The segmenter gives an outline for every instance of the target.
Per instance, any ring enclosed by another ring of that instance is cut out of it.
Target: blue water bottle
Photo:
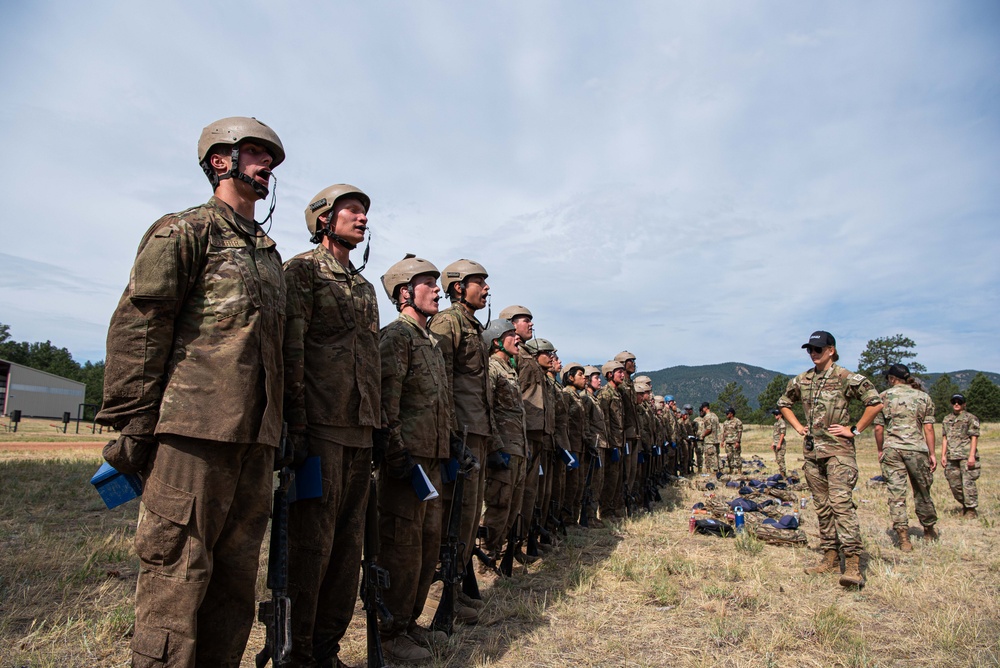
[[[735,529],[737,533],[741,533],[743,531],[745,523],[744,512],[741,506],[737,506],[735,509]]]

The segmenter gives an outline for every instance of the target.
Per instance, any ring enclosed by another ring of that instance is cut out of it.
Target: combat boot
[[[896,530],[899,540],[899,546],[902,552],[912,552],[913,547],[908,535],[908,527],[906,528],[897,528]]]
[[[384,654],[393,662],[406,663],[416,663],[429,660],[433,655],[428,649],[420,646],[406,634],[403,634],[390,639],[384,639],[382,642]]]
[[[831,549],[827,549],[820,562],[814,566],[805,568],[804,572],[811,575],[816,574],[821,574],[833,571],[839,570],[839,554],[837,550]]]
[[[473,608],[477,610],[481,609],[485,606],[485,602],[481,599],[475,599],[460,591],[457,596],[457,599],[459,603],[465,606]]]
[[[941,535],[937,531],[934,526],[923,526],[924,532],[923,540],[930,540],[937,541]]]
[[[414,624],[406,632],[410,638],[423,647],[430,648],[438,644],[445,644],[448,640],[448,635],[442,631],[430,629]]]
[[[962,519],[976,519],[978,515],[976,508],[963,508]]]
[[[860,587],[864,584],[864,580],[860,571],[860,559],[859,555],[845,556],[845,571],[841,576],[839,582],[841,586],[847,587],[856,586]]]

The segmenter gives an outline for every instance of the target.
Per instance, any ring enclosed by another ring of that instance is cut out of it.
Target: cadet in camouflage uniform
[[[703,402],[700,407],[701,414],[703,421],[699,437],[703,446],[705,461],[705,467],[707,471],[717,473],[721,472],[720,449],[721,426],[717,416],[711,410],[709,402]]]
[[[804,472],[815,503],[824,558],[815,566],[805,569],[809,575],[839,570],[839,552],[844,552],[845,570],[839,581],[842,586],[854,586],[864,584],[859,562],[862,544],[853,493],[858,475],[854,438],[872,422],[882,406],[878,393],[871,381],[859,374],[852,373],[834,363],[839,359],[834,336],[824,331],[816,331],[802,347],[808,351],[814,367],[790,380],[778,404],[784,418],[795,431],[804,437]],[[852,398],[865,404],[864,414],[854,428],[849,426],[848,404]],[[800,423],[791,408],[796,402],[802,402],[807,425]]]
[[[609,446],[607,436],[605,419],[595,395],[601,389],[601,371],[595,367],[587,365],[584,370],[587,381],[584,389],[580,394],[586,407],[587,421],[590,433],[585,436],[587,444],[587,455],[585,463],[587,470],[583,483],[584,498],[586,495],[586,476],[590,475],[590,503],[581,509],[581,516],[586,512],[588,519],[587,525],[591,528],[603,528],[603,523],[598,518],[598,508],[604,482],[604,467],[608,461]]]
[[[540,496],[541,501],[540,506],[541,512],[546,515],[546,528],[552,532],[551,536],[544,538],[552,544],[559,543],[554,533],[564,518],[562,507],[566,484],[567,468],[562,452],[570,452],[569,426],[569,399],[562,390],[562,385],[559,380],[562,368],[562,363],[553,347],[551,365],[547,372],[548,389],[556,410],[554,447],[549,451],[543,477],[544,495]],[[545,339],[536,339],[535,343],[541,343]]]
[[[337,661],[341,640],[352,619],[357,595],[372,458],[372,433],[381,426],[380,387],[379,317],[375,289],[350,262],[349,253],[365,239],[370,200],[358,187],[338,183],[317,193],[305,210],[306,225],[316,246],[284,264],[288,303],[285,328],[285,418],[296,459],[319,456],[324,487],[322,497],[297,501],[289,509],[289,590],[293,647],[289,666],[309,666]]]
[[[452,418],[452,402],[443,356],[426,328],[428,318],[437,313],[440,291],[436,282],[440,274],[432,263],[408,254],[381,277],[385,291],[401,315],[382,330],[380,337],[381,378],[381,407],[388,426],[375,434],[379,459],[379,564],[389,572],[391,586],[383,591],[383,600],[392,616],[392,625],[380,624],[384,653],[394,662],[417,662],[432,658],[427,645],[448,640],[442,631],[432,632],[416,624],[423,610],[440,552],[443,516],[441,498],[424,501],[415,494],[412,479],[414,466],[419,466],[435,489],[441,490],[441,465],[448,460]]]
[[[499,560],[505,539],[521,510],[526,472],[526,460],[527,436],[524,424],[524,407],[517,376],[516,364],[521,341],[511,320],[499,319],[491,322],[484,332],[483,339],[491,349],[489,361],[489,380],[492,390],[494,419],[504,448],[490,455],[487,468],[485,498],[486,508],[483,518],[485,532],[484,549],[493,558]]]
[[[704,423],[706,418],[700,415],[693,419],[695,440],[693,444],[693,458],[692,465],[697,464],[697,472],[702,474],[703,468],[703,462],[705,450],[705,445],[703,439],[703,435],[705,427]],[[709,467],[709,471],[713,470]],[[698,412],[701,412],[701,407]]]
[[[282,357],[281,352],[285,298],[280,258],[274,244],[254,219],[255,203],[267,196],[272,171],[286,157],[279,138],[269,127],[252,118],[224,118],[204,128],[198,143],[198,159],[215,192],[209,203],[158,219],[142,238],[128,284],[109,324],[103,406],[96,421],[122,432],[104,451],[106,459],[121,472],[139,474],[145,481],[134,546],[140,561],[131,647],[133,667],[239,666],[253,621],[259,550],[269,517],[275,451],[281,436]]]
[[[622,490],[624,463],[624,422],[621,392],[617,389],[625,378],[625,366],[619,361],[609,361],[602,366],[602,374],[607,382],[598,393],[596,398],[605,420],[605,431],[608,442],[609,452],[605,462],[603,488],[599,498],[601,519],[620,519],[624,517],[622,510],[623,503]]]
[[[489,454],[502,448],[502,442],[494,437],[495,431],[492,415],[492,393],[489,382],[489,355],[482,337],[484,328],[475,316],[476,311],[486,307],[489,293],[486,269],[479,263],[461,258],[444,268],[442,279],[443,286],[453,305],[431,318],[429,327],[443,353],[453,398],[455,420],[452,426],[451,446],[453,455],[467,467],[472,464],[474,473],[464,481],[459,541],[465,546],[460,563],[471,573],[471,557],[481,519],[485,489],[486,459]],[[469,624],[478,622],[478,609],[483,604],[460,593],[456,601],[456,620]],[[454,482],[445,484],[442,496],[444,513],[449,511]],[[466,429],[467,435],[464,445],[461,438]]]
[[[544,476],[540,476],[540,468],[545,465],[548,455],[554,447],[556,414],[555,399],[546,374],[552,363],[554,348],[549,340],[533,339],[521,345],[518,363],[518,379],[524,404],[526,426],[529,442],[529,448],[524,495],[521,506],[521,513],[527,524],[531,524],[536,512],[539,524],[544,523],[546,509],[540,508],[538,503],[545,493]]]
[[[913,550],[908,534],[909,525],[906,507],[906,491],[908,478],[913,489],[915,512],[923,527],[925,539],[936,540],[938,535],[934,527],[937,517],[930,490],[937,463],[935,457],[934,413],[935,408],[930,396],[920,389],[919,382],[912,378],[906,365],[894,364],[885,372],[890,387],[880,395],[882,406],[874,421],[874,433],[883,475],[887,480],[889,512],[903,552]]]
[[[787,477],[787,473],[785,460],[786,446],[786,424],[781,415],[781,411],[777,409],[773,409],[769,412],[775,417],[775,422],[772,434],[772,443],[771,447],[775,454],[775,458],[781,477]]]
[[[977,448],[980,431],[979,418],[965,410],[966,400],[962,394],[956,394],[951,397],[953,413],[944,418],[941,457],[944,464],[944,473],[954,497],[963,507],[963,518],[977,518],[978,496],[976,482],[980,476],[981,470]]]
[[[722,426],[722,436],[725,444],[727,455],[727,471],[730,475],[735,471],[738,475],[742,475],[742,454],[741,445],[743,429],[743,425],[742,421],[735,417],[735,408],[729,407],[726,412],[727,419]]]
[[[588,411],[580,392],[584,390],[586,383],[584,365],[577,363],[567,363],[562,373],[563,393],[568,398],[569,416],[567,427],[570,444],[570,451],[578,463],[577,467],[569,469],[564,466],[566,483],[562,505],[562,509],[568,517],[564,518],[567,524],[576,524],[580,516],[580,507],[586,470],[583,465],[586,438],[591,432],[587,417]]]
[[[622,461],[624,469],[623,490],[623,497],[619,508],[624,510],[626,496],[633,501],[638,501],[640,497],[635,486],[638,468],[638,456],[641,449],[639,445],[639,431],[638,402],[633,383],[632,376],[636,371],[636,356],[628,351],[622,351],[613,358],[624,365],[626,375],[618,389],[622,396],[623,421],[625,438],[625,444]]]

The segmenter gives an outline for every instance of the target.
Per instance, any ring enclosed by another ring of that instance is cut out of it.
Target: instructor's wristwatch
[[[851,433],[855,436],[859,436],[861,432],[857,429],[857,425],[853,425],[851,428]]]

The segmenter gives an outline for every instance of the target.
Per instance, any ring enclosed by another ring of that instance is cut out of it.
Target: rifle
[[[278,486],[273,496],[267,577],[267,586],[272,592],[271,600],[259,602],[258,620],[266,626],[265,646],[255,657],[256,668],[264,668],[270,661],[276,668],[285,665],[292,648],[291,625],[291,607],[288,595],[288,544],[289,506],[288,493],[294,478],[294,472],[290,464],[281,468],[278,473]],[[287,458],[287,424],[283,424],[279,446],[279,459]]]
[[[579,525],[589,529],[589,509],[592,502],[593,491],[592,488],[592,478],[596,463],[596,455],[591,454],[589,458],[588,469],[586,475],[581,507],[581,513],[579,521]]]
[[[472,556],[478,559],[485,566],[496,574],[501,575],[497,563],[497,559],[485,552],[477,541],[476,545],[474,546]],[[484,526],[480,526],[477,532],[477,538],[489,540],[489,527]],[[471,583],[467,583],[468,577],[463,582],[463,591],[470,596],[468,589],[471,589]],[[478,583],[476,583],[477,594],[472,598],[480,598],[478,591]],[[470,558],[469,570],[471,571],[471,560]]]
[[[507,577],[511,577],[513,572],[513,565],[515,556],[520,550],[523,542],[524,524],[523,516],[519,513],[515,518],[508,533],[506,549],[503,554],[499,568],[500,575]]]
[[[380,549],[376,478],[373,472],[370,478],[369,498],[367,503],[362,565],[363,575],[361,582],[360,595],[366,615],[367,645],[367,668],[386,668],[387,664],[384,657],[380,634],[378,628],[378,619],[381,618],[384,626],[390,626],[393,621],[393,616],[386,606],[382,597],[382,590],[390,588],[390,573],[376,563]]]
[[[440,567],[434,578],[443,582],[443,588],[439,603],[431,624],[433,630],[443,632],[450,636],[454,631],[456,588],[463,580],[462,566],[458,563],[465,544],[459,541],[461,521],[462,501],[466,471],[460,466],[454,482],[445,543],[441,547],[439,559]],[[462,444],[464,448],[467,439],[468,427],[464,426]]]

